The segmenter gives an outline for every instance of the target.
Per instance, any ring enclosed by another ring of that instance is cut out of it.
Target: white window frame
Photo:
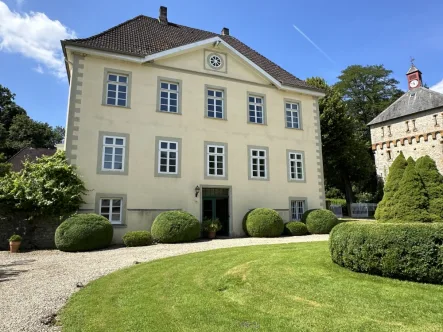
[[[247,97],[248,99],[248,114],[247,112],[248,118],[248,123],[252,123],[264,125],[265,123],[265,97],[261,95],[253,94],[249,93]],[[261,112],[261,122],[258,122],[258,118],[259,118],[256,113]],[[250,112],[254,112],[254,121],[251,121],[251,117]],[[262,109],[261,111],[257,111],[257,107],[261,107]],[[257,103],[257,99],[261,99],[261,103]],[[251,102],[250,100],[251,98],[255,99]],[[253,109],[251,111],[251,107],[252,105]]]
[[[99,214],[102,216],[107,217],[102,213],[103,201],[104,200],[109,200],[109,218],[107,218],[111,223],[112,224],[122,224],[123,220],[123,198],[119,197],[102,197],[101,199],[100,197],[99,210]],[[112,210],[114,206],[113,204],[115,199],[120,201],[119,209],[120,207],[119,216],[119,220],[113,220],[112,217],[113,214]]]
[[[159,97],[159,110],[160,112],[176,114],[180,114],[180,83],[178,82],[169,81],[165,80],[160,80],[159,89],[160,90]],[[177,95],[176,101],[176,105],[171,105],[171,94],[174,93]],[[171,106],[175,106],[176,108],[176,112],[171,111]],[[175,90],[171,89],[171,85],[173,85],[177,86],[177,90]],[[167,103],[168,104],[162,104],[162,99],[167,99]],[[168,88],[167,89],[162,87],[162,84],[168,84]],[[162,105],[163,106],[166,105],[167,109],[166,111],[162,109]],[[167,93],[167,98],[166,97],[162,97],[162,93]]]
[[[206,161],[207,159],[207,174],[205,174],[209,177],[222,177],[220,178],[226,177],[226,150],[224,145],[219,145],[209,144],[208,143],[206,152],[207,156]],[[214,158],[214,168],[215,174],[210,174],[210,157],[213,156]],[[222,157],[222,175],[216,173],[220,169],[217,167],[218,161],[218,157]],[[218,154],[217,149],[221,148],[223,152]],[[214,148],[215,152],[209,152],[210,148]]]
[[[225,100],[224,102],[225,95],[225,91],[222,89],[218,89],[210,87],[207,87],[206,92],[206,115],[208,118],[219,119],[225,119]],[[220,105],[217,105],[217,101],[221,101],[221,114],[222,116],[221,118],[216,116],[217,112],[216,108]],[[215,104],[209,105],[209,100],[213,100]],[[220,97],[216,96],[217,92],[219,92],[223,95]],[[210,116],[208,112],[213,112],[215,116]],[[214,94],[214,96],[210,96],[209,93],[211,90]],[[213,111],[209,110],[210,105],[214,107]]]
[[[250,177],[253,179],[268,179],[268,173],[267,150],[263,149],[255,148],[250,148],[249,152],[250,154]],[[261,171],[260,168],[260,160],[264,160],[264,170],[265,176],[260,176]],[[254,168],[253,170],[254,163],[254,159],[258,160],[257,161],[257,176],[254,176]],[[260,152],[264,152],[264,156],[260,156]],[[257,152],[257,156],[253,155],[254,151]]]
[[[290,214],[291,220],[301,221],[303,213],[306,211],[306,200],[302,199],[291,199],[290,202],[290,210],[291,216]],[[299,209],[301,208],[302,210]],[[294,217],[295,215],[295,219]]]
[[[300,105],[300,103],[298,102],[289,101],[285,101],[285,116],[286,128],[297,129],[301,129]],[[289,104],[289,108],[287,107]],[[296,106],[296,108],[292,107]]]
[[[107,171],[118,172],[124,172],[125,170],[126,144],[126,137],[116,136],[105,135],[103,136],[102,149],[102,165],[101,170],[105,172]],[[114,168],[115,164],[115,155],[116,157],[115,150],[117,148],[122,148],[122,162],[121,160],[122,168],[120,169]],[[111,159],[112,168],[105,168],[105,162],[109,162],[110,161],[105,161],[105,154],[106,148],[112,148],[112,161]],[[123,141],[123,145],[118,145],[114,143],[118,139],[122,139]],[[113,144],[107,144],[106,141],[107,137],[113,139]]]
[[[130,76],[126,74],[117,73],[111,72],[107,72],[106,83],[106,89],[105,104],[107,105],[121,107],[128,107],[129,84]],[[116,96],[114,97],[109,97],[109,92],[115,92],[111,90],[109,90],[109,86],[112,85],[116,85],[116,91],[115,89]],[[121,98],[119,98],[119,93],[124,93],[125,95],[125,100],[124,98],[125,104],[123,105],[119,105],[118,102],[120,100],[124,100]],[[120,86],[124,86],[126,87],[126,91],[124,92],[120,92],[119,89]],[[110,78],[111,74],[112,75],[117,77],[117,81],[111,81]],[[126,82],[120,82],[120,77],[124,77],[126,78]],[[115,103],[109,103],[108,98],[115,99]]]
[[[290,151],[289,150],[288,155],[288,156],[289,177],[291,181],[303,181],[305,180],[304,159],[304,154],[300,152]],[[292,170],[292,162],[294,162],[294,173]],[[298,177],[299,173],[300,175],[299,169],[301,169],[301,178]]]
[[[157,170],[158,174],[169,174],[178,175],[179,161],[179,142],[176,141],[160,140],[158,142],[158,161]],[[175,165],[170,165],[170,152],[175,152],[176,154],[175,160],[176,160],[175,168],[175,172],[171,172],[169,171],[169,167]],[[162,157],[161,156],[161,152],[166,152],[167,154],[167,161],[166,165],[167,171],[161,171],[161,165],[162,167],[161,161]],[[175,149],[171,149],[170,146],[171,143],[175,143],[176,147]],[[166,148],[162,148],[161,145],[163,143],[167,143],[168,147]]]

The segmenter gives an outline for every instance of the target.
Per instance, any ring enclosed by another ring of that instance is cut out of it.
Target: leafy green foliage
[[[440,174],[437,168],[434,160],[428,156],[424,156],[417,159],[415,168],[419,175],[424,185],[427,195],[429,199],[429,207],[428,211],[432,214],[437,216],[443,219],[443,175]]]
[[[130,231],[125,234],[122,239],[124,244],[128,247],[147,246],[153,244],[153,239],[151,235],[148,231]]]
[[[82,196],[85,194],[86,190],[83,182],[77,174],[75,166],[69,165],[66,161],[64,152],[59,151],[52,156],[45,156],[32,163],[25,161],[23,169],[19,172],[11,172],[0,178],[0,210],[3,213],[14,212],[23,212],[33,216],[41,215],[50,216],[67,216],[77,211],[80,206],[83,202]]]
[[[252,209],[248,211],[245,215],[242,220],[242,228],[245,235],[249,234],[248,233],[246,227],[246,223],[248,215],[255,209]]]
[[[4,176],[11,171],[11,164],[6,162],[6,158],[4,154],[2,153],[0,153],[0,178]]]
[[[329,245],[332,260],[337,264],[354,271],[379,275],[387,277],[439,284],[443,283],[443,252],[441,248],[443,241],[443,223],[429,224],[418,223],[408,224],[374,223],[348,222],[339,225],[331,232]]]
[[[57,248],[62,251],[76,252],[77,251],[87,251],[100,249],[108,247],[111,243],[113,235],[113,227],[109,220],[102,216],[95,214],[77,214],[69,218],[59,225],[55,234],[55,243]]]
[[[325,209],[319,209],[312,212],[307,216],[306,221],[306,225],[309,233],[314,234],[329,234],[333,227],[339,223],[338,219],[332,211]]]
[[[15,103],[15,95],[6,87],[0,85],[0,153],[4,153],[7,159],[24,147],[45,148],[52,148],[63,140],[64,135],[64,131],[63,127],[52,127],[48,124],[32,120],[27,114],[26,111]]]
[[[306,235],[308,234],[308,230],[306,225],[302,222],[298,221],[293,221],[286,223],[284,229],[284,234],[286,235],[299,236]]]
[[[217,232],[221,230],[222,229],[222,225],[219,219],[207,219],[202,221],[202,230],[206,232]]]
[[[415,163],[412,158],[408,158],[407,165],[402,178],[399,184],[399,187],[393,198],[394,205],[390,208],[392,215],[390,221],[393,222],[430,222],[431,220],[430,216],[427,210],[429,205],[429,200],[427,196],[426,191],[418,173],[415,171]]]
[[[306,223],[307,218],[311,212],[318,210],[319,209],[308,209],[310,210],[306,210],[303,214],[301,220],[301,222]]]
[[[15,235],[13,235],[9,238],[9,242],[20,242],[22,241],[22,237],[19,235],[13,234]]]
[[[379,221],[386,222],[392,219],[392,207],[394,203],[393,198],[398,190],[405,170],[407,165],[407,162],[402,152],[401,152],[394,161],[391,166],[387,177],[384,188],[384,194],[383,198],[379,203],[376,210],[375,214],[375,218]]]
[[[194,215],[184,211],[167,211],[158,215],[154,221],[151,228],[151,234],[155,240],[161,243],[176,243],[193,241],[200,237],[201,228],[200,223]]]
[[[246,226],[247,234],[252,237],[276,237],[280,236],[283,232],[284,228],[284,223],[282,219],[279,214],[275,210],[267,208],[258,208],[253,210],[247,215],[246,220]]]

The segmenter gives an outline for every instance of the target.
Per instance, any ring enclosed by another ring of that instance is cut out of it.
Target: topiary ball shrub
[[[248,217],[248,215],[255,209],[252,209],[248,211],[243,218],[242,223],[242,228],[245,234],[245,235],[249,235],[248,234],[246,227],[246,221]]]
[[[158,215],[154,221],[151,228],[151,235],[157,242],[164,243],[171,243],[188,242],[193,241],[200,237],[201,227],[200,223],[195,216],[187,212],[181,211],[167,211]]]
[[[151,235],[148,231],[130,231],[125,234],[122,239],[124,244],[128,247],[147,246],[152,244],[153,243],[153,239]]]
[[[58,249],[62,251],[74,252],[79,251],[86,251],[100,249],[108,247],[111,243],[113,235],[113,227],[109,220],[102,216],[95,214],[78,214],[69,218],[59,225],[55,233],[55,244]]]
[[[339,223],[338,219],[332,211],[325,209],[319,209],[314,211],[313,211],[307,216],[306,221],[306,225],[309,233],[314,234],[329,234],[333,227]]]
[[[303,214],[301,220],[301,222],[306,223],[307,218],[310,213],[319,209],[309,209],[311,210],[306,210]]]
[[[284,224],[283,220],[280,216],[275,210],[267,208],[257,208],[252,211],[247,215],[246,220],[246,228],[248,236],[257,237],[276,237],[280,236],[283,232],[284,228]]]
[[[429,283],[443,284],[443,252],[442,248],[443,240],[443,223],[407,223],[403,224],[391,223],[379,223],[347,222],[336,226],[330,234],[329,245],[332,261],[337,264],[354,271],[394,278]]]
[[[307,235],[308,233],[307,225],[302,222],[298,221],[292,221],[285,224],[284,233],[286,235],[294,236],[298,236]]]

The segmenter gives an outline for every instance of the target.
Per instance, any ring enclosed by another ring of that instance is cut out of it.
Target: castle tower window
[[[410,132],[409,125],[409,121],[405,121],[406,127],[406,131],[407,133]]]
[[[387,156],[388,160],[391,160],[392,159],[391,155],[391,151],[389,150],[387,150]]]
[[[437,114],[435,114],[434,116],[433,114],[434,120],[434,126],[437,127],[439,126],[437,118]]]
[[[384,137],[384,128],[382,125],[381,129],[382,133],[381,136]]]
[[[388,130],[388,136],[392,136],[391,131],[391,126],[389,125],[387,126]]]
[[[413,130],[414,132],[418,130],[417,129],[415,125],[415,120],[412,120],[413,126]]]

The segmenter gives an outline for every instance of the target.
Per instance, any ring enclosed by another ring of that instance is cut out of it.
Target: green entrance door
[[[222,225],[222,229],[216,234],[223,236],[229,236],[229,190],[224,188],[203,188],[202,203],[202,215],[203,219],[214,219],[218,218]]]

